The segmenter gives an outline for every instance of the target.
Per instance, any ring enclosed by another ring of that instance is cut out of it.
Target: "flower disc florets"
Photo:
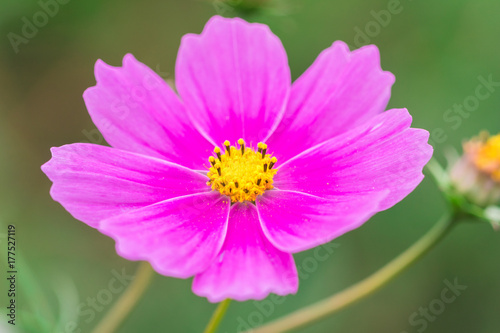
[[[273,178],[278,170],[272,168],[278,160],[270,154],[267,154],[267,145],[259,142],[257,151],[245,146],[244,139],[238,139],[239,149],[230,145],[229,141],[224,141],[225,150],[223,153],[218,146],[214,150],[216,157],[210,156],[209,161],[211,165],[208,174],[210,181],[206,183],[214,190],[218,191],[222,194],[230,197],[232,202],[255,201],[256,197],[273,188]]]
[[[490,137],[486,137],[484,141],[478,144],[474,145],[473,149],[474,159],[474,164],[482,171],[490,175],[492,179],[500,183],[500,134]]]

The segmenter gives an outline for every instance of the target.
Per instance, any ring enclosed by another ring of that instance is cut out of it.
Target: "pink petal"
[[[390,190],[389,194],[380,204],[380,211],[389,208],[401,200],[412,191],[423,179],[422,169],[432,155],[432,147],[426,143],[430,134],[424,130],[410,128],[411,118],[406,109],[393,109],[376,116],[362,125],[343,134],[307,150],[281,165],[274,179],[276,188],[283,190],[290,190],[303,192],[327,198],[344,194],[353,195],[357,194],[364,195],[370,193]]]
[[[208,21],[201,35],[189,34],[183,37],[179,51],[176,66],[176,81],[178,90],[193,120],[199,129],[216,144],[220,144],[227,139],[233,143],[242,138],[254,144],[265,139],[277,125],[283,113],[291,82],[286,53],[280,41],[269,29],[266,25],[246,22],[238,18],[230,19],[215,16]]]
[[[123,67],[114,67],[106,64],[100,60],[96,62],[95,71],[97,85],[86,90],[83,96],[90,115],[108,143],[114,147],[129,151],[162,158],[190,168],[202,170],[214,146],[201,136],[191,123],[184,107],[177,96],[161,77],[142,63],[138,62],[130,53],[123,60]]]
[[[266,238],[259,224],[257,211],[254,205],[250,203],[237,203],[232,206],[230,214],[229,225],[225,242],[218,256],[207,270],[195,276],[193,283],[193,291],[198,295],[207,297],[210,302],[219,302],[227,298],[243,301],[250,299],[263,299],[271,292],[280,295],[284,295],[296,292],[298,287],[298,278],[293,258],[290,254],[282,252],[274,247]]]
[[[345,194],[326,199],[303,193],[290,191],[272,190],[257,198],[257,206],[261,223],[264,233],[274,246],[285,252],[298,252],[312,248],[329,241],[349,231],[358,227],[368,220],[378,209],[378,203],[387,195],[388,191],[368,194]]]
[[[229,214],[230,200],[215,192],[196,194],[171,199],[118,216],[103,221],[99,229],[103,233],[115,239],[118,254],[129,260],[148,260],[157,272],[164,275],[182,278],[186,278],[203,271],[211,264],[222,246],[226,233]]]
[[[392,74],[381,70],[379,52],[376,46],[370,45],[351,52],[345,43],[337,41],[329,48],[323,51],[307,71],[293,84],[288,105],[282,121],[267,143],[271,149],[275,150],[276,157],[283,162],[304,150],[346,131],[366,121],[377,114],[385,110],[390,97],[391,87],[395,80]]]
[[[58,201],[76,218],[96,228],[102,220],[167,199],[194,193],[210,191],[210,187],[206,185],[207,177],[199,173],[178,165],[158,159],[103,146],[88,144],[73,144],[51,149],[53,158],[41,167],[43,171],[53,183],[51,194],[54,200]]]

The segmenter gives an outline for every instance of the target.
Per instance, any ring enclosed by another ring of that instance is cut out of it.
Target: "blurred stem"
[[[429,171],[431,175],[441,191],[445,194],[449,192],[450,184],[450,180],[448,174],[443,168],[437,161],[433,156],[428,163],[425,168]]]
[[[153,274],[154,272],[149,263],[144,261],[140,263],[133,281],[121,297],[92,332],[93,333],[112,333],[117,329],[133,308],[144,292],[152,279]]]
[[[215,333],[228,308],[230,303],[230,299],[226,299],[218,304],[218,305],[204,331],[204,333]]]
[[[446,215],[441,218],[425,235],[404,252],[376,272],[370,276],[346,289],[323,300],[294,312],[251,331],[254,333],[271,333],[284,332],[310,324],[325,317],[335,313],[340,310],[373,293],[385,285],[421,257],[443,238],[452,227],[459,218],[458,215]]]

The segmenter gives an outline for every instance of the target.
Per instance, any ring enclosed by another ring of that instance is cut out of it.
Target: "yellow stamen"
[[[221,160],[221,149],[219,147],[215,147],[214,150],[214,151],[216,154],[220,162]]]
[[[269,169],[271,169],[277,161],[277,158],[276,157],[272,157],[271,160],[271,162],[269,166]]]
[[[258,148],[258,152],[261,153],[262,151],[262,147],[263,143],[261,142],[259,142],[257,146]]]
[[[230,143],[227,139],[225,142],[224,140],[224,146],[226,147],[226,151],[230,156]]]
[[[255,201],[258,195],[262,195],[265,191],[273,188],[273,178],[278,170],[272,168],[277,161],[276,157],[272,157],[271,154],[266,154],[267,147],[264,143],[260,143],[256,146],[260,149],[257,151],[245,146],[244,139],[239,139],[238,142],[240,149],[230,145],[229,141],[224,141],[225,152],[221,154],[221,150],[218,146],[214,149],[217,159],[213,156],[209,156],[210,167],[207,175],[210,180],[207,184],[214,190],[218,191],[222,194],[230,197],[232,202]]]
[[[245,151],[245,144],[243,139],[239,139],[238,142],[238,143],[240,146],[241,154],[243,155]]]

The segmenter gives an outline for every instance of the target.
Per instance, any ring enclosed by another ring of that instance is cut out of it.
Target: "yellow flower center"
[[[500,134],[489,138],[478,150],[474,159],[475,165],[481,170],[492,175],[492,178],[497,181],[500,181]]]
[[[232,202],[255,201],[256,197],[273,188],[273,178],[278,170],[272,168],[278,160],[270,154],[267,154],[267,145],[261,142],[257,146],[257,151],[245,146],[244,139],[238,139],[239,148],[230,145],[229,141],[224,141],[225,150],[223,153],[219,147],[214,148],[215,157],[210,155],[209,160],[211,166],[207,175],[210,180],[207,184],[214,190],[218,191],[222,194],[230,197]]]

